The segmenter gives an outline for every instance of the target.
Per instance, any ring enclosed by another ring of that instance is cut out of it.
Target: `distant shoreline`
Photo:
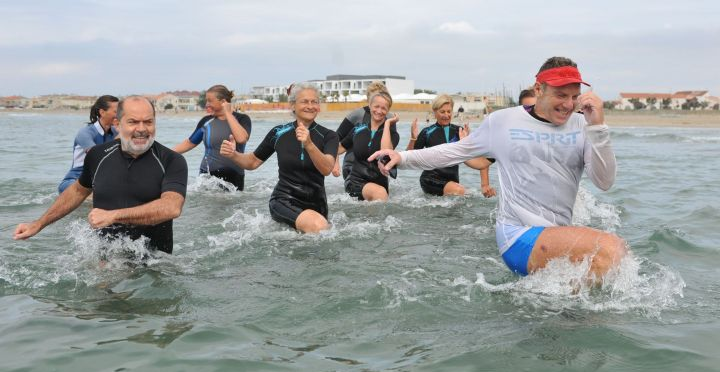
[[[630,111],[606,110],[605,115],[607,125],[614,127],[665,127],[688,128],[720,128],[720,111],[680,111],[670,110],[648,111]],[[251,118],[268,120],[289,121],[293,118],[288,111],[252,111],[246,112]],[[0,113],[5,114],[41,114],[52,113],[85,115],[89,114],[79,110],[29,110],[3,109]],[[339,111],[320,112],[317,122],[327,123],[329,128],[333,128],[330,122],[340,123],[347,113]],[[402,123],[410,123],[414,118],[418,118],[419,124],[424,125],[429,113],[422,112],[400,111],[398,114]],[[193,112],[158,112],[158,117],[195,117],[200,118],[205,115],[205,111],[195,111]],[[470,113],[464,116],[464,120],[467,120],[471,123],[476,124],[482,120],[481,116]],[[457,123],[462,122],[455,118],[453,122]]]

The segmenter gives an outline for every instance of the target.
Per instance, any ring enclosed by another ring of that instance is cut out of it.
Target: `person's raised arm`
[[[417,124],[418,120],[416,117],[411,124],[410,133],[411,135],[408,143],[406,147],[406,150],[411,150],[415,149],[415,145],[418,138],[419,131],[418,130],[418,126]]]
[[[584,151],[585,170],[588,176],[595,185],[602,190],[607,190],[613,185],[616,175],[616,159],[611,145],[609,129],[604,123],[604,117],[602,100],[591,91],[583,94],[578,97],[578,104],[583,113],[588,124],[585,128],[586,140]]]
[[[309,131],[305,126],[300,125],[295,129],[296,135],[296,139],[303,144],[303,148],[308,154],[315,167],[322,175],[327,176],[332,172],[336,162],[336,157],[333,153],[328,154],[319,149],[312,141]],[[332,137],[327,140],[334,142],[332,147],[337,148],[337,134],[331,132],[327,134]]]
[[[13,237],[16,240],[20,239],[24,240],[33,236],[50,224],[62,218],[74,210],[91,194],[92,190],[81,186],[77,181],[72,184],[61,194],[44,214],[38,219],[32,222],[19,224],[15,230]]]
[[[254,153],[240,153],[235,150],[237,145],[232,134],[230,135],[228,140],[224,140],[219,151],[221,155],[228,158],[240,167],[247,170],[252,170],[256,169],[263,164],[263,161],[256,157]]]
[[[243,144],[247,142],[249,138],[249,134],[243,127],[234,115],[231,103],[223,100],[222,105],[228,123],[232,134],[235,139],[236,143]]]
[[[386,120],[383,127],[383,131],[381,141],[381,149],[394,149],[396,144],[393,144],[392,131],[394,125],[398,122],[399,118],[398,114],[394,114],[392,118]]]

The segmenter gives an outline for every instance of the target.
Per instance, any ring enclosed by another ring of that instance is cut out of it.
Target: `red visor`
[[[536,83],[544,83],[556,87],[562,86],[574,83],[580,83],[590,87],[590,85],[582,80],[580,73],[576,67],[568,66],[564,66],[562,67],[552,68],[541,72],[536,75]]]

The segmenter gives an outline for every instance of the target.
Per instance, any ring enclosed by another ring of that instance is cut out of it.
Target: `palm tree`
[[[648,97],[646,101],[649,108],[652,110],[656,109],[655,103],[656,104],[657,102],[657,98],[655,97]]]
[[[663,100],[662,98],[661,107],[664,109],[669,109],[671,108],[671,104],[672,102],[671,98],[664,98]]]

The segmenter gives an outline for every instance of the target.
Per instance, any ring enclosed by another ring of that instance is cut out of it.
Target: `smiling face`
[[[536,100],[535,109],[535,113],[542,118],[547,120],[556,125],[563,125],[568,121],[575,109],[577,104],[577,100],[580,94],[580,83],[574,83],[558,87],[547,85],[543,88],[539,83],[535,85]]]
[[[370,111],[372,119],[375,122],[381,123],[386,119],[390,104],[385,98],[379,95],[375,95],[370,104]]]
[[[213,92],[207,92],[205,96],[206,100],[206,111],[214,116],[218,116],[223,113],[222,101],[218,99],[216,94]]]
[[[436,110],[433,111],[436,119],[439,125],[444,126],[449,125],[452,119],[453,107],[450,103],[446,103]]]
[[[123,103],[123,113],[118,126],[118,130],[122,148],[123,151],[133,156],[138,156],[146,152],[153,144],[156,130],[154,113],[151,104],[145,99],[137,98],[139,99],[129,99]]]
[[[297,93],[295,103],[291,105],[291,108],[299,122],[309,124],[313,122],[317,116],[320,110],[320,105],[318,96],[316,91],[312,89],[303,89]]]

